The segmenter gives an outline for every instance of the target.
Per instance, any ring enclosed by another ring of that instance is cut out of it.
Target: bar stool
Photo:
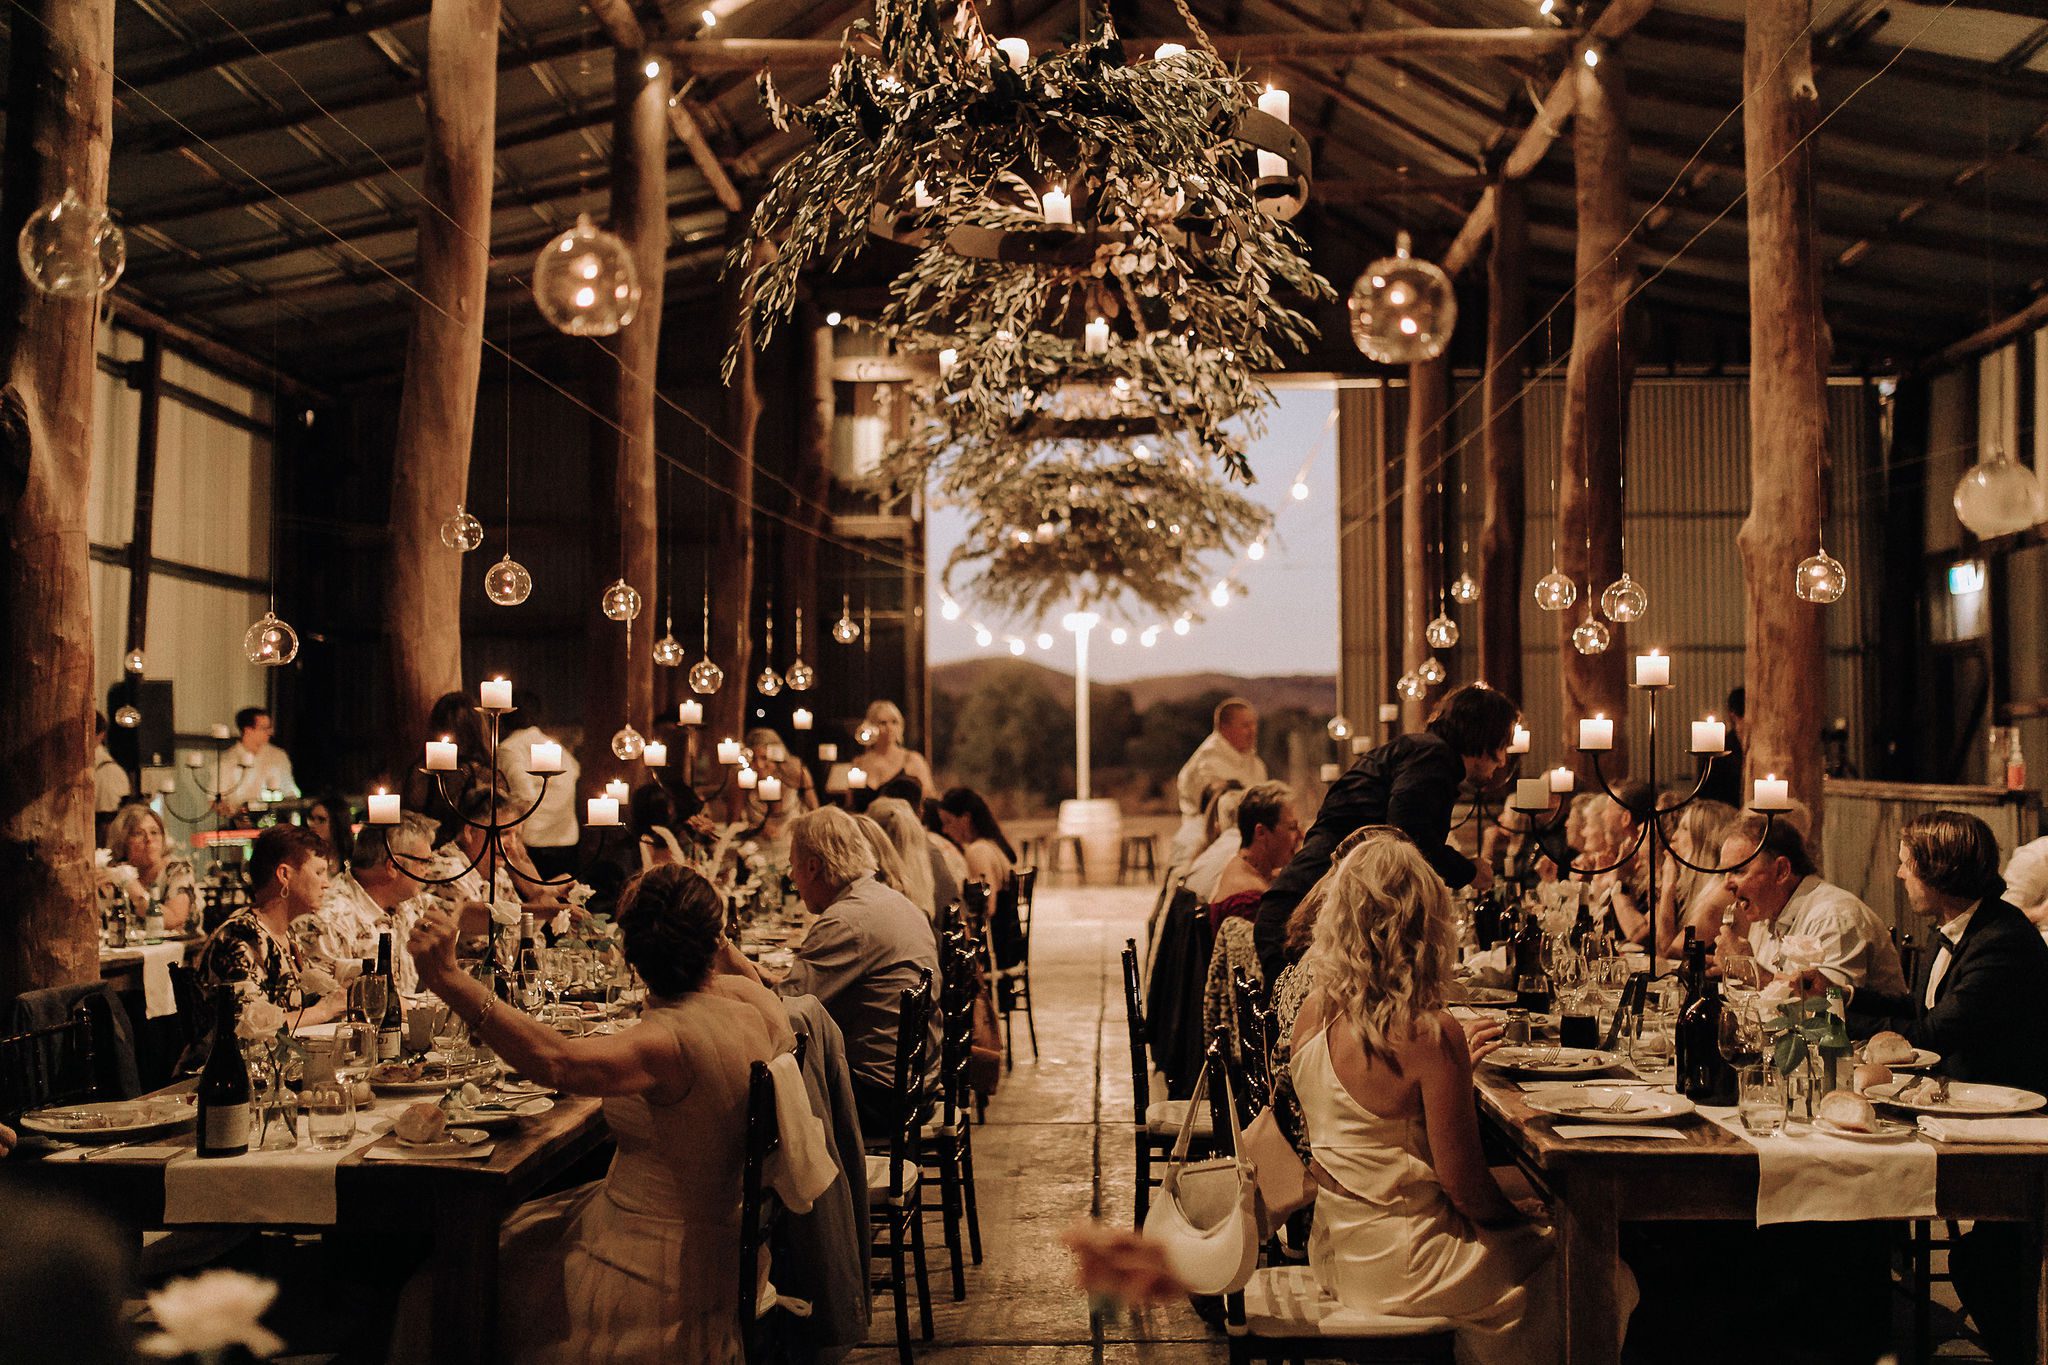
[[[1122,884],[1131,876],[1142,872],[1145,884],[1157,878],[1156,853],[1156,835],[1147,833],[1125,835],[1120,844],[1118,882]]]
[[[1087,877],[1085,853],[1080,836],[1071,834],[1057,834],[1051,836],[1049,854],[1045,864],[1050,875],[1057,876],[1066,871],[1066,861],[1063,855],[1072,852],[1072,870],[1076,883],[1086,883]]]

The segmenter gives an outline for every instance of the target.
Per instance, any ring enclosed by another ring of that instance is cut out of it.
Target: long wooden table
[[[431,1262],[433,1359],[438,1363],[487,1361],[503,1358],[496,1339],[499,1233],[506,1214],[610,1138],[598,1099],[563,1096],[551,1111],[494,1136],[494,1154],[486,1161],[364,1161],[361,1150],[350,1154],[337,1169],[335,1226],[416,1230],[433,1237]],[[0,1164],[0,1180],[27,1189],[63,1194],[98,1208],[135,1234],[164,1226],[164,1161],[115,1160],[45,1162],[22,1153]],[[192,1145],[193,1136],[163,1138],[162,1145]]]
[[[1619,1360],[1619,1231],[1621,1222],[1752,1221],[1755,1215],[1760,1171],[1751,1145],[1701,1117],[1684,1120],[1685,1139],[1559,1139],[1552,1119],[1529,1110],[1517,1085],[1484,1066],[1475,1080],[1482,1123],[1501,1139],[1529,1179],[1551,1202],[1558,1230],[1565,1326],[1564,1359],[1575,1365],[1608,1365]],[[2037,1365],[2048,1365],[2048,1263],[2042,1256],[2043,1215],[2048,1213],[2048,1146],[1939,1144],[1937,1163],[1937,1215],[1945,1219],[2020,1222],[2031,1225],[2034,1262],[2041,1265],[2036,1293]]]

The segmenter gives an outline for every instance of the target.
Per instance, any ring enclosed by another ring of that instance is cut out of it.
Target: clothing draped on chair
[[[779,1223],[775,1251],[775,1279],[779,1292],[813,1303],[812,1316],[787,1324],[782,1335],[793,1360],[835,1360],[867,1337],[871,1308],[868,1281],[871,1234],[863,1160],[864,1146],[841,1031],[815,996],[784,998],[793,1031],[809,1040],[803,1049],[802,1073],[813,1111],[823,1120],[827,1153],[843,1172],[860,1172],[830,1185],[805,1214],[786,1214]]]
[[[1150,1048],[1155,1066],[1165,1077],[1169,1098],[1183,1098],[1190,1094],[1200,1069],[1205,1040],[1202,1024],[1203,1000],[1212,948],[1206,908],[1198,904],[1191,891],[1177,892],[1162,922],[1145,1004]]]

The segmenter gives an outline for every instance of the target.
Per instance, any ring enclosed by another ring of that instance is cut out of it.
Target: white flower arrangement
[[[267,999],[258,998],[249,1000],[243,1004],[237,1026],[237,1036],[245,1042],[271,1042],[285,1026],[286,1018],[284,1010]]]
[[[146,1296],[162,1333],[142,1341],[142,1349],[150,1355],[169,1358],[183,1355],[212,1356],[239,1345],[258,1357],[268,1358],[283,1349],[285,1341],[259,1321],[275,1299],[279,1289],[274,1282],[231,1270],[215,1269],[190,1278],[175,1279]]]

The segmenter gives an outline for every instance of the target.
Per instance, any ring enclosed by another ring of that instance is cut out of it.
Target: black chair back
[[[93,1022],[88,1011],[81,1009],[66,1023],[0,1039],[0,1119],[12,1124],[22,1113],[50,1105],[88,1102],[100,1097],[94,1063]]]
[[[962,905],[970,932],[978,936],[987,934],[990,921],[990,888],[987,883],[979,881],[967,881],[962,889]]]
[[[1134,1121],[1143,1126],[1149,1106],[1149,1075],[1145,1018],[1140,998],[1138,956],[1135,938],[1127,938],[1122,954],[1125,998],[1133,1077]]]
[[[921,1155],[921,1129],[927,1104],[926,1071],[930,1025],[934,1003],[934,984],[929,969],[920,969],[919,985],[901,992],[897,1031],[897,1046],[892,1087],[889,1144],[889,1192],[892,1204],[905,1192],[905,1171],[916,1172]]]
[[[738,1274],[738,1307],[740,1336],[745,1359],[751,1363],[769,1359],[757,1313],[763,1253],[771,1234],[777,1202],[764,1183],[765,1162],[780,1145],[774,1085],[768,1063],[756,1061],[751,1069],[744,1152]]]
[[[1258,1108],[1271,1102],[1270,1060],[1272,1044],[1272,1016],[1262,997],[1263,993],[1244,971],[1233,972],[1233,992],[1236,1010],[1238,1050],[1245,1077],[1245,1091]]]
[[[979,989],[975,971],[975,948],[964,931],[955,927],[941,939],[940,952],[942,978],[940,996],[942,1026],[940,1080],[943,1124],[950,1128],[966,1109],[971,1086],[969,1076],[973,1039],[973,1008]]]

